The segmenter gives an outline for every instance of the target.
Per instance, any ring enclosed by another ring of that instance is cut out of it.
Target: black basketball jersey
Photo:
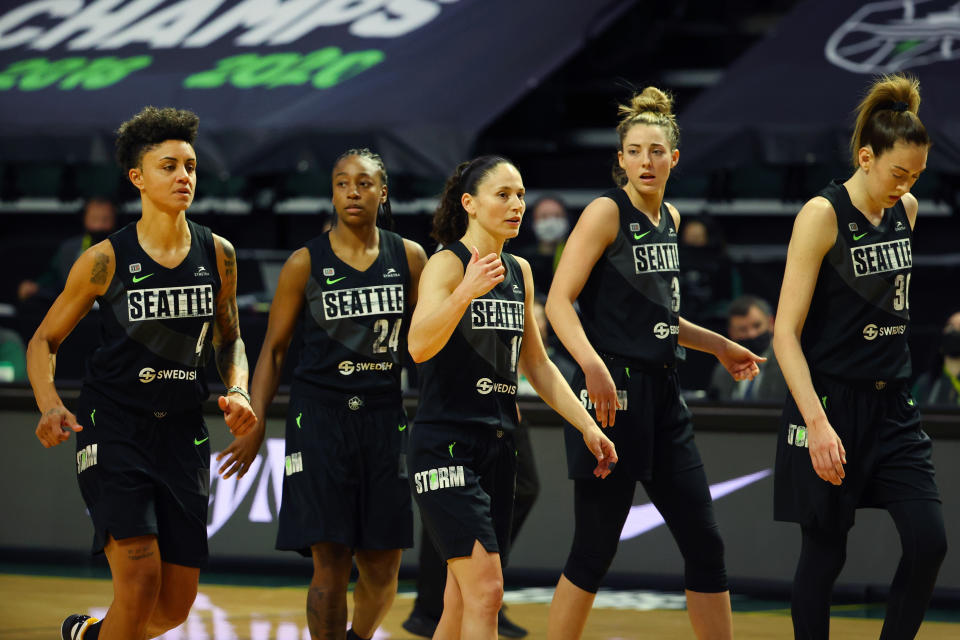
[[[911,229],[902,201],[885,210],[880,224],[875,227],[853,205],[843,183],[834,181],[818,194],[831,202],[837,219],[837,240],[823,259],[801,337],[802,348],[812,370],[841,378],[864,380],[876,379],[895,380],[908,378],[911,372],[910,355],[907,341],[909,333],[909,290],[912,264]]]
[[[606,249],[595,265],[578,298],[582,326],[589,341],[598,352],[631,361],[659,364],[669,364],[675,361],[679,329],[679,315],[680,299],[677,236],[673,218],[665,204],[661,205],[659,226],[654,226],[646,215],[634,207],[625,191],[618,188],[602,194],[615,202],[619,210],[619,227],[616,238]]]
[[[192,237],[188,254],[178,266],[169,269],[156,263],[139,244],[135,222],[127,225],[109,237],[115,256],[115,271],[106,293],[97,298],[102,325],[101,332],[102,343],[87,362],[84,386],[105,395],[120,405],[152,412],[166,412],[198,409],[209,393],[203,369],[211,353],[217,296],[221,286],[212,234],[208,228],[186,220]]]
[[[418,365],[420,395],[416,418],[417,423],[456,424],[511,430],[516,428],[518,418],[515,400],[517,385],[517,368],[524,328],[525,308],[525,287],[520,265],[512,255],[502,251],[501,259],[506,271],[504,280],[483,296],[473,300],[443,348],[429,360]],[[472,253],[459,241],[444,249],[454,252],[466,268]]]
[[[407,350],[407,335],[410,315],[406,305],[410,276],[403,239],[395,233],[379,229],[379,256],[365,271],[359,271],[339,259],[332,249],[328,232],[323,234],[305,244],[310,254],[311,274],[305,289],[303,317],[303,345],[293,378],[299,390],[308,392],[312,389],[338,392],[371,394],[390,393],[399,395],[401,366]]]

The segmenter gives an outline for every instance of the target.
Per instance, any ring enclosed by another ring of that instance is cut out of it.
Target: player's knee
[[[504,590],[502,578],[490,577],[479,580],[470,591],[469,595],[464,597],[463,606],[484,616],[496,615],[502,604]]]
[[[162,589],[155,612],[154,619],[167,630],[175,628],[186,621],[195,600],[197,592],[197,585],[192,586],[180,584],[170,590],[165,583]]]
[[[139,567],[135,570],[126,570],[119,575],[115,571],[114,575],[116,584],[115,598],[124,600],[124,606],[132,607],[144,612],[149,612],[154,608],[159,597],[161,586],[161,571],[159,566],[155,566],[151,563]]]
[[[572,584],[585,591],[596,594],[602,580],[607,572],[615,554],[616,546],[608,550],[600,548],[582,548],[575,545],[567,559],[563,574]]]
[[[343,545],[328,543],[322,543],[311,546],[312,552],[314,569],[312,583],[321,584],[330,589],[345,588],[349,581],[352,564],[352,554],[349,548]]]
[[[936,571],[940,566],[946,554],[948,545],[945,531],[942,525],[925,528],[919,534],[919,538],[914,544],[914,559],[919,568]]]
[[[699,532],[692,544],[684,545],[681,551],[685,561],[685,586],[688,590],[705,593],[716,593],[728,590],[724,558],[724,543],[716,526],[707,528]]]
[[[396,583],[401,559],[401,553],[391,551],[389,552],[379,552],[372,554],[357,553],[356,558],[358,571],[362,580],[370,587],[376,589],[393,587]]]

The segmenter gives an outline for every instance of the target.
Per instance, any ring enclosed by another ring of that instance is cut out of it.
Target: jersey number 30
[[[895,289],[892,304],[894,310],[901,311],[905,309],[909,310],[909,296],[910,278],[912,274],[900,274],[895,277],[894,283]]]

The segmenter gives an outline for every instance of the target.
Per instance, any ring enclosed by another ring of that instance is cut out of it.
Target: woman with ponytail
[[[346,638],[371,639],[394,599],[402,550],[413,545],[412,502],[401,462],[406,423],[400,388],[400,373],[406,350],[407,324],[416,301],[417,284],[427,256],[421,246],[379,226],[389,214],[387,175],[382,158],[368,149],[350,149],[339,157],[332,171],[335,223],[331,230],[311,240],[291,255],[282,269],[270,311],[268,326],[251,385],[253,405],[261,408],[255,432],[237,440],[220,455],[226,458],[219,471],[226,478],[247,473],[263,440],[267,408],[276,392],[283,365],[298,320],[303,322],[303,341],[294,375],[286,427],[286,461],[276,548],[296,551],[313,558],[314,571],[307,595],[307,621],[312,638],[344,638],[347,620],[346,594],[354,557],[358,568],[352,625]]]
[[[593,461],[592,472],[597,478],[606,476],[617,459],[614,447],[590,417],[547,356],[539,335],[533,308],[534,287],[529,263],[502,250],[506,241],[517,236],[525,209],[523,181],[515,165],[500,156],[483,156],[461,165],[447,183],[434,217],[434,235],[443,248],[431,257],[423,272],[408,341],[411,354],[419,366],[420,395],[416,421],[412,429],[408,460],[410,482],[428,532],[448,567],[443,612],[433,637],[466,640],[495,640],[503,591],[502,564],[508,552],[516,472],[516,456],[513,435],[519,421],[515,400],[519,368],[544,400],[578,429]]]
[[[788,251],[774,335],[774,349],[792,396],[787,398],[777,448],[775,480],[775,518],[801,525],[802,541],[791,606],[796,639],[828,638],[830,594],[845,561],[847,535],[859,507],[886,508],[900,533],[903,552],[890,592],[881,639],[913,639],[921,623],[946,549],[942,511],[931,458],[931,441],[922,430],[919,412],[906,384],[912,372],[909,348],[909,294],[912,260],[911,242],[919,203],[909,191],[924,169],[931,141],[917,114],[920,101],[918,82],[899,74],[875,80],[859,107],[850,145],[854,174],[845,181],[834,181],[805,204],[796,217]]]
[[[641,482],[671,530],[683,556],[688,613],[697,639],[731,639],[732,621],[721,539],[714,517],[708,484],[694,439],[690,413],[680,395],[675,354],[678,344],[714,354],[736,380],[754,378],[763,359],[734,342],[681,318],[677,243],[678,211],[663,199],[666,183],[679,158],[679,131],[668,94],[649,86],[620,108],[618,161],[613,174],[617,186],[587,205],[569,238],[549,292],[546,311],[555,332],[580,367],[572,388],[585,398],[619,450],[620,461],[608,480],[601,485],[590,476],[587,461],[566,433],[568,473],[574,481],[575,534],[573,544],[550,609],[548,639],[580,639],[597,590],[614,557],[620,534],[632,504],[637,481]]]

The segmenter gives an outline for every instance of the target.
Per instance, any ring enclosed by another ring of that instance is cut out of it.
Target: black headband
[[[875,111],[886,110],[891,110],[900,113],[909,110],[909,103],[902,101],[888,101],[880,103],[876,106]]]

